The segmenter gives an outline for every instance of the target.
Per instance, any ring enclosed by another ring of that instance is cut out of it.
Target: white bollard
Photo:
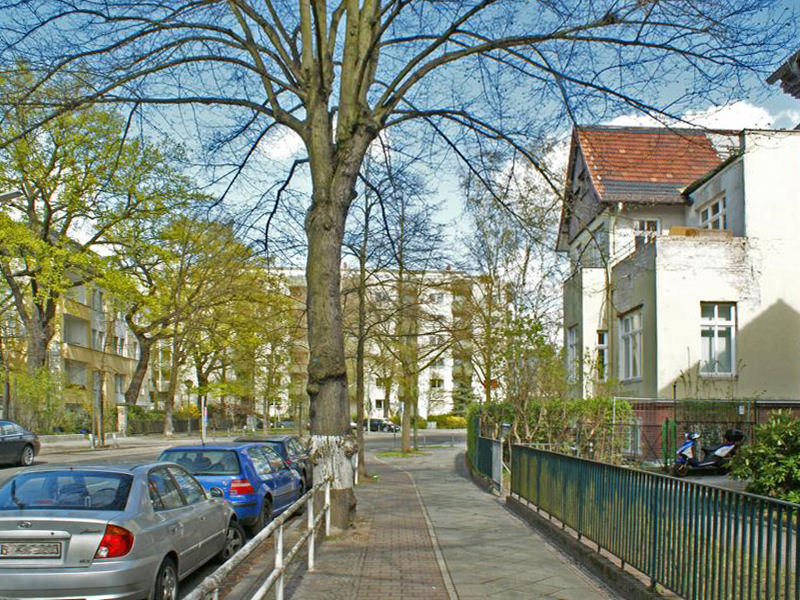
[[[326,537],[330,536],[330,516],[331,512],[330,497],[330,481],[327,481],[325,488],[325,508],[326,512],[325,519],[325,526],[326,530],[325,533]]]
[[[284,596],[283,560],[283,523],[278,527],[277,538],[275,548],[275,567],[278,571],[278,576],[276,584],[276,594],[275,596],[276,600],[283,600]]]
[[[309,572],[314,570],[315,552],[315,535],[314,522],[315,518],[314,511],[314,491],[309,498],[307,511],[308,521],[307,521],[310,532],[308,554],[308,570]]]

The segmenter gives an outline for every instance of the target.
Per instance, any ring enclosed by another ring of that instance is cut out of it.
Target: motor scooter
[[[703,457],[701,461],[697,449],[701,435],[697,432],[688,432],[684,434],[684,441],[676,452],[676,457],[673,472],[675,476],[682,477],[686,475],[691,471],[709,471],[726,472],[731,457],[735,455],[739,445],[745,438],[744,433],[737,429],[730,429],[725,432],[722,444],[710,448],[702,447]]]

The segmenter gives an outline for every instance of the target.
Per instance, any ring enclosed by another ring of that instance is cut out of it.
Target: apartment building
[[[557,249],[569,255],[572,272],[564,284],[564,340],[567,364],[575,395],[588,396],[610,381],[620,395],[638,398],[730,398],[787,400],[800,398],[800,290],[795,283],[800,276],[800,239],[796,234],[800,205],[795,175],[800,168],[800,131],[711,131],[649,128],[579,127],[573,133],[564,206]]]

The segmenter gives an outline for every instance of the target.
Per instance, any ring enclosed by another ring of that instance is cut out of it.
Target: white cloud
[[[690,124],[695,126],[716,129],[728,129],[739,130],[747,128],[769,128],[775,126],[778,121],[784,121],[783,113],[774,116],[766,109],[746,101],[738,101],[727,105],[710,107],[700,110],[691,110],[681,115],[682,122],[676,119],[659,121],[649,115],[641,114],[622,115],[610,121],[607,125],[628,126],[652,126],[663,127],[667,124],[686,127]],[[785,119],[791,118],[790,114]]]
[[[275,161],[286,161],[290,159],[296,158],[305,151],[304,143],[300,137],[293,131],[287,128],[279,127],[263,139],[259,145],[259,150],[265,157]]]

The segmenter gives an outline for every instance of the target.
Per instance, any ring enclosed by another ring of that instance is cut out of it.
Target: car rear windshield
[[[70,510],[121,511],[126,506],[133,479],[132,475],[122,473],[66,470],[60,471],[32,472],[19,474],[6,482],[0,489],[0,511],[25,509],[38,510],[66,509]]]
[[[240,466],[236,452],[225,450],[168,450],[161,453],[160,460],[174,462],[182,466],[194,475],[235,475],[240,473]]]

